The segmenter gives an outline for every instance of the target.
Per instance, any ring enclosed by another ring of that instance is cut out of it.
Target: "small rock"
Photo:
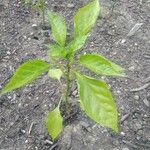
[[[32,28],[36,30],[37,30],[38,27],[37,24],[32,24]]]
[[[31,38],[29,36],[28,41],[31,41]]]
[[[125,133],[123,132],[120,133],[121,136],[125,136]]]
[[[24,35],[23,37],[26,41],[27,38],[28,37]]]
[[[126,39],[122,39],[121,42],[121,44],[124,44],[126,41]]]
[[[134,95],[134,99],[137,100],[139,100],[139,95]]]
[[[129,69],[130,71],[134,71],[135,69],[135,67],[134,66],[130,66]]]
[[[150,102],[146,99],[143,100],[143,101],[146,106],[149,107],[150,107]]]
[[[124,148],[121,150],[130,150],[128,148]]]
[[[76,91],[75,89],[72,93],[73,96],[76,96],[78,93],[77,89]]]
[[[25,143],[28,143],[28,140],[26,140]]]
[[[138,140],[140,140],[140,137],[138,136],[135,138]]]
[[[66,6],[69,8],[74,8],[74,4],[71,4],[71,3]]]
[[[25,134],[27,132],[25,130],[21,129],[21,131],[20,129],[21,133]]]
[[[115,31],[113,30],[109,30],[108,33],[108,35],[114,36],[115,35]]]
[[[7,55],[10,55],[12,53],[9,51],[7,51]]]
[[[10,100],[12,97],[10,96],[6,97]]]
[[[136,130],[137,128],[137,130],[140,129],[142,127],[141,123],[137,122],[136,122],[134,126]]]

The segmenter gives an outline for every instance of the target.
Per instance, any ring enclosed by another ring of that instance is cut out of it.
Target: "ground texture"
[[[109,130],[97,125],[82,114],[77,108],[71,118],[67,119],[65,128],[58,141],[52,143],[50,138],[47,133],[44,126],[44,115],[57,104],[59,97],[59,85],[55,82],[44,75],[31,84],[23,88],[10,93],[0,98],[0,150],[87,150],[150,150],[150,60],[150,0],[101,0],[101,14],[95,27],[89,37],[86,46],[82,49],[81,53],[97,53],[102,54],[106,57],[119,64],[126,69],[127,78],[108,78],[102,77],[110,86],[112,90],[118,106],[120,133],[115,135]],[[20,0],[0,0],[0,90],[2,88],[19,64],[33,58],[42,58],[48,60],[47,55],[47,50],[43,45],[53,40],[51,34],[50,30],[42,29],[41,20],[41,16],[37,13],[32,11],[30,7],[24,6]],[[72,0],[49,0],[47,4],[49,9],[57,12],[61,14],[66,18],[68,25],[68,30],[71,34],[72,28],[72,17],[75,11],[90,0],[80,0],[76,1]],[[71,97],[73,100],[78,97],[75,84],[72,88]],[[37,25],[37,28],[33,27],[33,23]]]

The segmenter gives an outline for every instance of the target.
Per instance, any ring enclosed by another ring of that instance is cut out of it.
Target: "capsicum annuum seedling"
[[[81,73],[79,66],[82,66],[100,75],[113,76],[124,76],[124,70],[118,65],[114,63],[100,55],[96,54],[82,54],[78,56],[80,57],[75,57],[76,53],[83,47],[90,31],[93,26],[94,26],[99,15],[100,9],[99,0],[94,0],[81,8],[77,11],[74,17],[74,32],[72,40],[68,43],[66,42],[67,32],[67,27],[63,18],[59,15],[53,12],[49,12],[48,15],[53,37],[55,42],[54,44],[47,44],[50,63],[45,61],[37,59],[30,60],[21,65],[16,71],[13,76],[3,89],[1,94],[6,94],[6,93],[23,86],[29,83],[35,79],[44,72],[48,72],[48,76],[53,79],[59,80],[60,84],[62,79],[65,79],[66,85],[65,87],[58,105],[53,111],[48,112],[45,121],[46,127],[53,140],[57,138],[61,132],[63,127],[63,118],[61,114],[60,107],[62,103],[66,103],[66,110],[67,112],[70,105],[69,98],[69,94],[71,87],[71,82],[75,79],[77,83],[79,95],[79,104],[81,108],[86,115],[97,123],[103,126],[110,128],[116,132],[118,132],[118,114],[116,104],[114,100],[107,84],[103,80],[99,80]],[[59,62],[63,59],[63,64]]]

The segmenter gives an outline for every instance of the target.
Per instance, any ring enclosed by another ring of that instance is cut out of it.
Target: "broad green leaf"
[[[48,75],[52,78],[60,80],[60,79],[63,74],[63,72],[59,69],[50,69],[48,73]]]
[[[45,124],[47,129],[53,140],[55,140],[61,132],[63,127],[63,119],[60,113],[59,107],[56,108],[52,111],[48,113],[45,120]]]
[[[13,76],[10,80],[6,85],[2,91],[2,94],[4,94],[18,88],[23,86],[29,83],[38,77],[39,75],[48,70],[49,66],[50,67],[48,63],[42,60],[40,60],[34,59],[36,60],[31,60],[27,62],[26,62],[20,66],[19,67],[16,71]]]
[[[118,117],[117,108],[110,91],[108,87],[104,81],[94,79],[80,74],[76,73],[77,82],[78,84],[78,88],[80,96],[80,105],[83,110],[87,115],[88,116],[96,122],[102,125],[110,128],[117,132],[118,132]]]
[[[57,57],[55,58],[59,57],[62,57],[63,59],[66,55],[66,51],[63,49],[65,48],[63,48],[58,45],[54,44],[49,44],[45,46],[49,49],[48,54],[50,57],[50,58],[53,57]]]
[[[77,37],[70,42],[67,47],[67,50],[71,52],[74,52],[78,50],[84,46],[87,36],[88,35],[85,36]]]
[[[49,21],[52,29],[52,33],[55,40],[60,46],[64,47],[65,45],[67,30],[67,29],[64,19],[60,16],[55,13],[51,12],[48,13],[49,19]]]
[[[82,36],[87,35],[87,34],[94,25],[98,17],[100,11],[99,0],[95,0],[91,2],[90,3],[83,7],[78,10],[74,17],[74,31],[75,37],[80,36]]]
[[[88,54],[86,55],[81,55],[80,58],[79,63],[82,64],[82,65],[96,73],[104,75],[122,76],[125,76],[124,71],[123,73],[124,69],[112,62],[105,58],[100,55],[92,54]]]

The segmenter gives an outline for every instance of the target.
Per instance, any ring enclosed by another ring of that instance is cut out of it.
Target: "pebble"
[[[76,91],[75,89],[72,93],[73,96],[76,96],[78,93],[77,89]]]
[[[136,67],[133,66],[129,67],[129,69],[130,71],[134,71],[136,69],[134,68]]]
[[[38,28],[37,24],[32,24],[32,28],[36,30],[37,30],[37,26]]]
[[[28,143],[28,140],[25,140],[25,143]]]
[[[139,95],[134,95],[134,99],[136,100],[139,100],[140,96],[139,98]]]
[[[146,99],[143,100],[143,101],[146,106],[149,107],[150,107],[150,102]]]
[[[72,5],[71,3],[66,6],[69,8],[74,8],[75,7],[73,3]]]
[[[120,133],[121,136],[125,136],[125,133],[123,132]]]
[[[124,44],[126,41],[126,39],[122,39],[121,44]]]
[[[12,53],[9,51],[7,51],[7,55],[10,55]]]
[[[10,100],[12,97],[10,96],[6,97]]]
[[[124,148],[121,150],[130,150],[128,148]]]
[[[26,132],[26,131],[22,129],[21,130],[21,131],[24,135]]]

